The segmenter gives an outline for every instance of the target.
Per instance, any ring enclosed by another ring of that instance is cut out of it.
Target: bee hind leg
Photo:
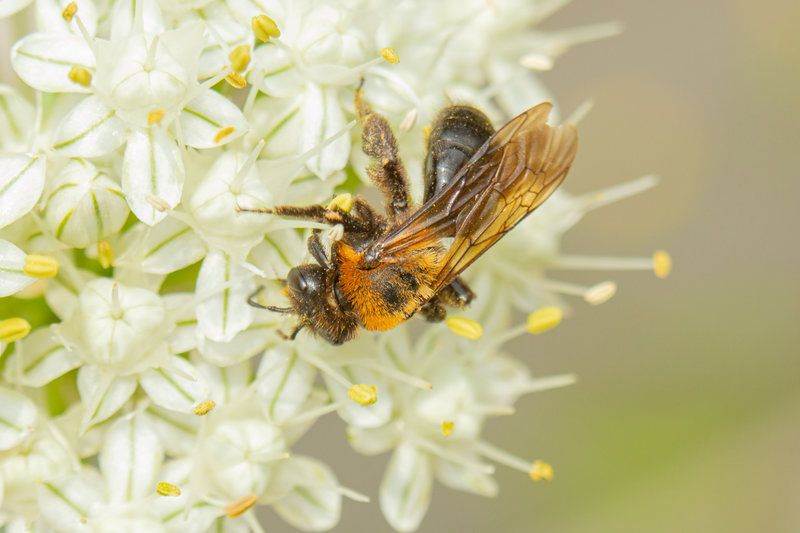
[[[437,293],[437,297],[439,297],[443,303],[451,307],[460,308],[468,306],[476,296],[465,281],[458,277]]]
[[[441,322],[447,317],[447,309],[439,298],[438,296],[434,296],[419,309],[419,313],[423,316],[426,321],[431,322]]]

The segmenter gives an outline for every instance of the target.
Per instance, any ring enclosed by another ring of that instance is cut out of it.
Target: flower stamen
[[[363,406],[371,405],[377,402],[378,396],[378,391],[376,385],[359,384],[351,386],[348,390],[348,397],[355,402]]]
[[[280,30],[274,20],[264,14],[260,14],[251,18],[251,27],[256,37],[263,42],[268,42],[272,38],[278,38],[281,34]]]
[[[114,257],[114,252],[111,243],[107,240],[103,239],[97,243],[97,248],[98,260],[101,266],[105,269],[107,269],[113,265]]]
[[[234,71],[239,72],[244,71],[250,62],[251,56],[250,46],[246,44],[242,44],[233,49],[229,54],[228,57],[231,63],[231,67]]]
[[[199,416],[203,416],[205,415],[215,408],[216,404],[213,400],[207,400],[194,406],[193,411],[195,415]]]
[[[447,317],[446,322],[449,329],[455,334],[471,340],[478,340],[483,334],[483,329],[479,323],[465,317]]]
[[[452,432],[454,428],[454,422],[452,421],[443,421],[442,424],[442,433],[445,437],[449,436]]]
[[[380,50],[380,55],[389,62],[393,64],[399,63],[399,57],[394,49],[390,47],[385,47]]]
[[[62,12],[62,17],[65,21],[70,22],[78,9],[77,3],[73,1],[68,4],[67,5]]]
[[[166,482],[157,482],[156,493],[162,496],[171,497],[176,497],[181,495],[181,491],[179,487]]]
[[[216,134],[214,138],[214,143],[218,144],[228,136],[236,130],[233,126],[227,126],[220,129]]]
[[[14,317],[0,321],[0,341],[6,344],[10,344],[27,336],[31,329],[31,325],[24,318]]]
[[[537,335],[556,327],[561,323],[563,316],[563,312],[560,308],[553,306],[548,306],[539,309],[528,316],[526,326],[526,330],[531,334]]]
[[[231,70],[225,77],[226,82],[233,87],[237,89],[244,88],[247,84],[246,79],[240,74],[234,70]]]
[[[49,278],[57,276],[59,264],[57,260],[52,257],[34,254],[30,254],[25,257],[23,271],[28,276],[39,278]]]
[[[86,69],[82,67],[77,65],[73,65],[70,69],[68,74],[68,78],[73,82],[78,84],[84,87],[90,87],[92,80],[92,74]]]
[[[166,113],[164,109],[159,109],[152,111],[148,114],[147,118],[147,122],[148,126],[150,126],[159,123],[164,117]]]
[[[257,495],[251,494],[240,499],[240,500],[224,506],[222,510],[226,512],[228,518],[235,518],[243,514],[255,505],[257,501]]]

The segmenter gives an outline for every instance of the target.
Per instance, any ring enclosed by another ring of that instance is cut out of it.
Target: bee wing
[[[446,253],[436,278],[435,291],[447,285],[484,252],[546,199],[562,182],[574,159],[577,148],[577,132],[573,125],[564,125],[554,128],[545,123],[553,104],[542,103],[521,114],[497,131],[446,186],[406,222],[375,243],[373,253],[389,256],[404,249],[427,245],[446,237],[455,237]]]

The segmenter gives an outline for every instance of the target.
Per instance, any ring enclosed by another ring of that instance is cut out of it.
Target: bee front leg
[[[331,261],[327,255],[319,235],[319,230],[314,230],[307,241],[307,246],[311,255],[318,264],[327,270],[331,270],[333,266]]]

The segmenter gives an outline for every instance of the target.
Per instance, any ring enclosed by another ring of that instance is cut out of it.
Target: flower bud
[[[65,166],[53,181],[50,194],[46,199],[45,220],[49,228],[58,240],[70,246],[80,248],[85,247],[119,231],[128,216],[128,206],[118,185],[89,162],[82,160],[73,160]]]

